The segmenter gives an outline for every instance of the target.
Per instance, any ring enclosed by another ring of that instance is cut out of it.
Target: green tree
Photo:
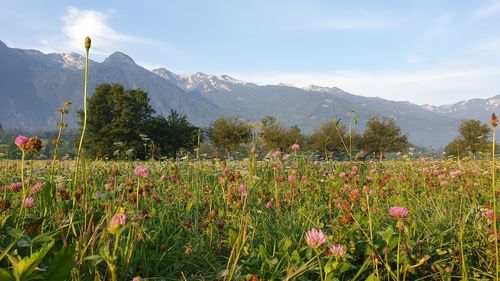
[[[311,147],[318,151],[324,152],[325,156],[329,156],[335,151],[344,151],[348,154],[352,152],[348,151],[345,151],[348,147],[349,143],[349,138],[346,127],[336,120],[332,120],[332,121],[324,123],[318,128],[314,131],[310,138]]]
[[[408,137],[407,135],[402,133],[400,129],[392,118],[382,117],[371,117],[366,122],[366,127],[360,142],[361,148],[368,152],[370,154],[374,152],[379,154],[380,160],[382,160],[385,152],[396,152],[401,151],[407,148],[409,144]]]
[[[251,125],[242,121],[236,116],[221,116],[213,122],[208,130],[208,134],[209,138],[214,145],[219,148],[224,149],[228,157],[230,156],[230,152],[237,148],[241,144],[249,142],[251,139],[253,130]]]
[[[303,145],[305,138],[297,126],[288,127],[282,124],[277,122],[275,118],[270,116],[266,116],[261,119],[260,124],[260,136],[263,142],[264,147],[270,150],[281,149],[279,150],[283,151],[290,148],[295,143]]]
[[[151,137],[157,148],[157,152],[161,155],[176,158],[179,150],[181,149],[192,150],[197,144],[197,137],[199,128],[191,124],[187,119],[186,115],[182,115],[172,109],[168,117],[159,116],[153,117],[148,124],[148,136]]]
[[[140,89],[124,90],[123,86],[119,84],[101,84],[96,88],[92,97],[88,98],[88,107],[87,130],[85,142],[86,154],[92,157],[104,157],[111,158],[115,149],[113,144],[119,142],[123,144],[126,149],[133,149],[136,158],[145,159],[146,157],[142,141],[140,135],[144,133],[147,124],[151,119],[154,111],[149,104],[149,99],[147,93]],[[83,121],[83,111],[79,110],[78,114],[80,118],[80,126]]]
[[[488,150],[488,141],[491,131],[490,127],[486,124],[481,123],[480,120],[468,119],[462,121],[459,127],[459,136],[455,139],[449,144],[445,148],[445,152],[450,155],[459,155],[466,152],[469,152],[475,155],[479,152],[483,152]]]

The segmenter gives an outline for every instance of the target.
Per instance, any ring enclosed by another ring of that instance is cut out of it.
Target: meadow
[[[291,155],[277,151],[263,158],[253,148],[246,159],[232,161],[191,159],[187,158],[177,161],[92,161],[85,157],[84,142],[87,124],[88,53],[91,41],[85,38],[86,59],[81,135],[75,160],[58,160],[57,150],[60,143],[66,104],[61,110],[61,120],[52,160],[26,160],[41,152],[43,144],[37,137],[27,138],[21,135],[14,142],[21,154],[21,160],[3,160],[0,169],[0,280],[134,280],[397,280],[498,280],[498,240],[496,202],[498,182],[494,178],[499,167],[494,160],[451,157],[437,160],[414,159],[412,153],[396,161],[384,160],[380,149],[380,161],[316,161],[301,152],[299,143],[291,145]],[[493,114],[491,125],[496,128],[498,120]],[[495,130],[491,154],[495,155]]]
[[[3,161],[0,173],[0,269],[0,280],[180,280],[490,280],[495,279],[496,252],[495,247],[496,234],[492,201],[492,162],[487,160],[459,159],[430,160],[423,158],[392,161],[369,161],[361,162],[313,161],[296,151],[288,156],[259,160],[252,154],[243,161],[202,160],[131,162],[90,161],[82,163],[83,169],[75,173],[76,161]]]

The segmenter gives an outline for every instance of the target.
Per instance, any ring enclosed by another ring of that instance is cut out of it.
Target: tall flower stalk
[[[85,40],[86,57],[85,66],[85,71],[84,92],[84,107],[83,111],[84,113],[84,117],[81,137],[79,143],[77,155],[77,159],[76,166],[74,182],[74,189],[76,189],[76,184],[78,176],[79,164],[81,156],[81,152],[87,123],[87,97],[88,75],[88,65],[89,51],[91,44],[91,39],[88,37],[86,37]]]
[[[499,277],[499,255],[498,238],[497,219],[496,196],[496,181],[495,177],[496,175],[495,156],[496,134],[496,128],[498,124],[498,120],[496,115],[493,112],[490,123],[493,128],[492,143],[492,189],[493,211],[493,222],[494,232],[495,240],[494,238],[495,248],[495,254],[496,280],[500,280]]]
[[[24,176],[24,172],[25,152],[26,145],[28,142],[28,138],[22,135],[20,135],[15,139],[15,143],[19,149],[20,149],[22,154],[21,165],[21,175],[22,193],[23,199],[22,197],[22,203],[25,200],[26,196],[26,190]],[[24,210],[24,202],[21,205],[20,211],[20,215],[22,215],[22,211]]]

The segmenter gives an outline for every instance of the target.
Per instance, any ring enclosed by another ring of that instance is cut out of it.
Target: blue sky
[[[237,1],[191,1],[187,0],[171,1],[101,1],[21,1],[1,0],[0,23],[0,39],[11,47],[40,49],[44,52],[83,52],[83,37],[89,35],[93,38],[92,59],[100,61],[116,50],[127,53],[139,64],[149,69],[164,67],[177,73],[204,72],[214,74],[228,74],[238,79],[261,84],[287,83],[302,87],[312,84],[323,86],[336,86],[354,94],[438,105],[473,98],[486,98],[500,93],[500,0],[462,1],[417,0],[413,1]]]

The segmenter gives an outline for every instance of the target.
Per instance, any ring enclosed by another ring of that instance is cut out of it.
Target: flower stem
[[[398,238],[397,255],[397,275],[396,273],[397,280],[399,280],[400,270],[400,246],[401,234],[401,230],[399,230],[398,233]]]
[[[22,154],[21,165],[21,175],[22,193],[23,197],[21,202],[20,215],[21,216],[24,209],[24,203],[26,196],[26,189],[24,179],[24,169],[25,153],[24,149],[21,149]]]
[[[494,125],[493,129],[492,152],[492,187],[493,213],[493,223],[495,239],[494,238],[495,248],[495,265],[496,279],[494,280],[500,280],[499,277],[499,254],[498,239],[497,218],[496,195],[496,182],[495,177],[496,173],[495,158],[496,133],[496,128]]]

